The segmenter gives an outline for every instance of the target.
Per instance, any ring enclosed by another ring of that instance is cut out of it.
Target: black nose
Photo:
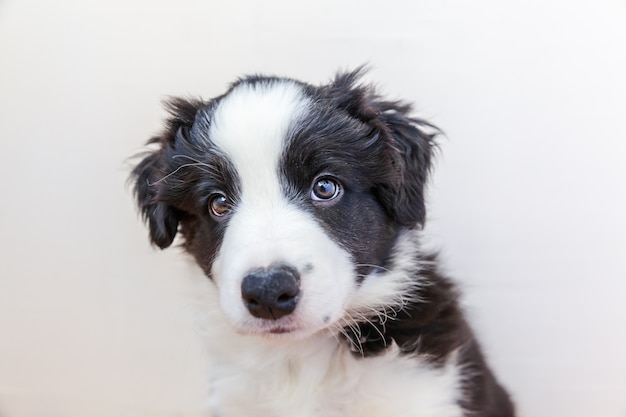
[[[280,318],[293,312],[297,304],[299,297],[299,283],[300,279],[297,270],[289,266],[282,265],[254,271],[245,276],[242,282],[242,296],[244,303],[249,311],[252,315],[259,318],[275,320]]]

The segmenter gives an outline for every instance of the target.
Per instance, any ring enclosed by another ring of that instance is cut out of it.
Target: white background
[[[416,102],[419,113],[446,131],[430,192],[429,235],[466,293],[465,304],[498,376],[513,394],[522,416],[625,417],[626,411],[626,2],[606,0],[466,1],[462,0],[364,1],[163,1],[7,0],[0,5],[0,417],[201,416],[207,387],[203,349],[202,295],[208,284],[175,248],[160,253],[150,248],[125,184],[129,166],[125,159],[140,150],[144,141],[159,130],[164,113],[159,103],[166,95],[197,95],[207,98],[220,94],[237,75],[254,72],[288,75],[317,83],[327,81],[336,70],[370,62],[370,76],[388,96]]]

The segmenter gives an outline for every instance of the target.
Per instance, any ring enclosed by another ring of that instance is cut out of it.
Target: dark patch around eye
[[[192,254],[208,276],[217,251],[222,241],[228,222],[229,216],[224,216],[220,222],[210,215],[209,202],[210,196],[216,193],[223,194],[229,201],[231,208],[237,204],[240,192],[240,182],[233,163],[208,139],[209,123],[201,116],[190,130],[180,132],[172,146],[163,150],[163,159],[167,164],[163,168],[164,186],[160,188],[158,199],[183,212],[179,230],[183,236],[185,249]]]
[[[307,119],[293,127],[290,135],[287,139],[280,163],[283,188],[288,199],[303,210],[308,211],[332,239],[351,254],[359,276],[372,271],[368,265],[384,265],[398,230],[397,225],[393,222],[377,197],[377,190],[394,175],[384,142],[371,127],[334,109],[327,108],[322,104],[311,111]],[[341,197],[331,205],[323,204],[325,199],[331,196],[332,185],[323,181],[326,176],[337,178],[342,188]],[[318,201],[312,195],[316,189],[320,195]]]

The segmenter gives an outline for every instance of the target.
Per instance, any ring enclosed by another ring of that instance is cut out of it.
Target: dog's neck
[[[388,268],[383,271],[375,271],[363,281],[360,291],[367,293],[369,284],[376,295],[387,294],[387,298],[381,299],[380,308],[368,311],[348,310],[348,317],[341,331],[344,340],[355,355],[367,357],[381,354],[396,344],[402,354],[416,354],[436,363],[442,362],[472,336],[458,305],[456,289],[450,281],[439,273],[436,254],[423,252],[419,245],[420,231],[407,229],[401,232],[393,249]],[[361,303],[357,300],[353,305],[372,305],[371,302]],[[448,329],[445,333],[441,334],[440,329]],[[360,294],[359,298],[368,296]]]

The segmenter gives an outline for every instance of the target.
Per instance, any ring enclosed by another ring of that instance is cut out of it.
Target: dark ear
[[[145,155],[141,161],[132,171],[130,180],[134,183],[134,192],[142,217],[149,224],[151,242],[162,249],[169,247],[172,243],[176,235],[182,214],[179,210],[162,201],[161,197],[167,184],[164,179],[172,171],[168,158],[176,146],[177,137],[182,135],[181,131],[186,131],[191,128],[196,114],[202,103],[198,100],[186,100],[174,98],[164,103],[171,116],[166,122],[165,128],[162,134],[151,139],[148,143],[158,145],[157,149]]]
[[[425,129],[438,133],[439,129],[427,122],[410,116],[412,109],[411,105],[397,101],[387,101],[378,96],[372,86],[358,84],[365,70],[362,66],[353,72],[339,74],[328,87],[328,91],[341,108],[345,110],[353,117],[371,126],[384,142],[384,153],[381,157],[386,166],[390,171],[378,188],[379,199],[396,222],[402,225],[412,227],[423,224],[426,216],[425,201],[425,189],[435,148],[434,139],[435,134],[426,133]]]
[[[164,249],[171,245],[177,232],[179,221],[179,213],[173,208],[165,203],[158,201],[158,183],[163,175],[161,165],[162,152],[157,150],[147,156],[133,169],[132,174],[135,180],[134,193],[143,218],[149,224],[151,242],[160,248]]]
[[[396,178],[391,187],[387,189],[381,189],[380,198],[386,204],[398,223],[408,226],[423,225],[426,217],[425,191],[432,162],[435,147],[434,142],[434,134],[427,134],[422,128],[436,129],[430,124],[408,116],[411,108],[408,104],[385,102],[381,104],[382,110],[381,117],[389,133],[391,141],[391,157],[396,170]]]

